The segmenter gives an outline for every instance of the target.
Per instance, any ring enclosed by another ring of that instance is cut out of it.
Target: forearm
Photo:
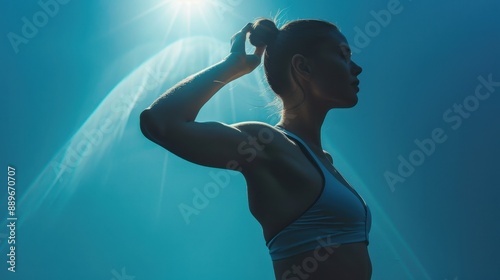
[[[181,122],[187,122],[194,121],[200,110],[208,100],[226,84],[239,77],[238,71],[235,71],[233,66],[225,60],[220,62],[197,73],[186,78],[164,93],[147,108],[150,119],[156,124],[160,123],[163,125],[175,124]]]
[[[161,137],[166,136],[165,132],[178,131],[177,128],[183,127],[184,128],[189,127],[183,125],[194,121],[203,105],[219,90],[226,84],[239,77],[251,72],[260,64],[265,48],[264,46],[257,47],[252,55],[245,52],[245,43],[247,34],[252,28],[252,23],[248,23],[244,28],[235,34],[232,38],[231,50],[228,56],[218,63],[206,69],[183,80],[163,94],[141,113],[140,120],[141,129],[148,138],[154,135]]]

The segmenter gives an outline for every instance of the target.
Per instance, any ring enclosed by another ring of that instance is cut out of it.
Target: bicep
[[[182,158],[191,162],[205,166],[212,167],[236,170],[242,171],[242,169],[256,162],[265,156],[263,149],[259,149],[259,145],[255,138],[251,134],[240,127],[236,124],[230,125],[218,122],[185,122],[187,123],[178,124],[155,135],[151,132],[149,137],[143,132],[146,137],[171,152]]]

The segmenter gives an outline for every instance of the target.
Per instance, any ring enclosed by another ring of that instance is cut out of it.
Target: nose
[[[352,64],[351,68],[352,74],[356,76],[359,75],[362,71],[363,70],[362,67],[361,67],[353,61],[351,59],[351,64]]]

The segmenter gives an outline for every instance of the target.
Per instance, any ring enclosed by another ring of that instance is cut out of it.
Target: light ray
[[[164,2],[160,2],[157,4],[142,12],[128,20],[124,22],[123,22],[114,28],[109,31],[112,32],[113,32],[119,29],[123,28],[128,25],[131,24],[136,21],[151,13],[156,11],[163,6],[168,5],[168,1],[162,1]]]
[[[210,26],[209,22],[203,11],[201,6],[196,6],[198,13],[203,21],[204,26]],[[209,36],[213,37],[214,35],[212,31],[212,28],[208,28]]]
[[[165,43],[166,43],[169,37],[167,36],[169,35],[171,30],[174,25],[176,19],[179,13],[179,7],[177,7],[177,9],[173,12],[173,16],[169,22],[168,24],[167,31],[164,36],[162,42]]]
[[[160,93],[166,80],[170,83],[177,81],[209,64],[216,63],[226,49],[226,44],[210,37],[203,36],[183,39],[171,44],[133,71],[114,87],[77,130],[48,162],[19,198],[19,205],[29,205],[29,208],[24,208],[18,222],[20,226],[37,215],[42,210],[50,209],[53,221],[58,221],[68,204],[80,188],[96,186],[88,185],[89,175],[95,172],[100,173],[99,168],[106,167],[110,164],[109,152],[131,141],[139,141],[142,137],[137,129],[138,114],[136,109],[144,109],[150,104],[143,99],[154,100]],[[162,173],[162,186],[158,191],[160,195],[164,192],[165,173]],[[134,169],[132,164],[123,164],[120,170]],[[127,147],[128,156],[134,155],[134,151]],[[127,141],[123,141],[125,130],[131,134],[127,136]],[[5,226],[7,220],[5,218],[0,225]],[[168,159],[164,158],[164,166],[168,164]],[[7,245],[1,243],[0,251]],[[201,45],[209,47],[199,50]],[[87,184],[81,183],[86,180]],[[132,128],[129,123],[133,124]]]
[[[157,215],[157,216],[158,221],[161,214],[161,212],[163,201],[163,195],[165,187],[167,180],[167,175],[166,177],[167,171],[168,162],[169,154],[167,153],[165,153],[162,169],[162,173],[160,186],[160,190],[157,210],[158,208]]]

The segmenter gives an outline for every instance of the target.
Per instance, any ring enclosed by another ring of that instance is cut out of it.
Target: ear
[[[292,57],[291,62],[291,70],[296,73],[299,77],[304,79],[309,80],[311,75],[311,66],[307,58],[300,54],[296,54]]]

